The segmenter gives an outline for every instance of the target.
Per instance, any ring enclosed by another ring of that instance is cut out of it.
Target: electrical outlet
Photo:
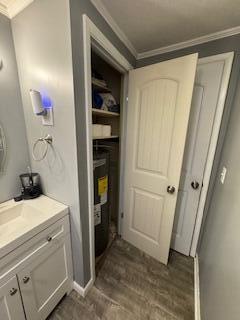
[[[224,166],[223,165],[222,171],[220,175],[220,180],[223,185],[224,183],[227,171],[227,168]]]

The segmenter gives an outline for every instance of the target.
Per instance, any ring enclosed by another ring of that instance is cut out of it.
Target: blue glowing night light
[[[51,109],[53,108],[53,104],[49,96],[48,96],[41,94],[42,102],[42,106],[43,104],[44,109]]]

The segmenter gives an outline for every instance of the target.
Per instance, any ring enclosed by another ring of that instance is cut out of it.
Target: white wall
[[[35,162],[31,157],[31,163],[33,170],[39,173],[42,180],[44,193],[48,196],[66,204],[70,206],[71,218],[71,229],[75,280],[81,285],[83,283],[82,272],[82,241],[80,219],[80,211],[78,181],[75,125],[74,102],[71,45],[69,0],[36,0],[12,20],[13,32],[20,79],[23,103],[29,146],[31,152],[34,141],[48,133],[53,136],[53,149],[50,150],[46,159],[40,162]],[[53,103],[54,117],[54,127],[49,127],[41,125],[41,119],[33,114],[29,94],[29,88],[38,90],[50,97]]]
[[[28,150],[25,125],[22,106],[16,61],[11,28],[10,20],[6,17],[0,14],[0,58],[3,62],[3,67],[0,71],[0,123],[4,130],[7,144],[7,157],[4,168],[4,173],[0,175],[0,203],[12,198],[20,193],[20,183],[19,174],[26,172],[29,161]]]

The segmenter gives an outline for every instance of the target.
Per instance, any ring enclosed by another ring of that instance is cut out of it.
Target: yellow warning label
[[[98,179],[98,195],[101,196],[107,192],[108,186],[108,176],[105,176]]]

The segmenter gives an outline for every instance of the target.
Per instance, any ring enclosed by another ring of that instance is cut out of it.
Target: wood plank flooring
[[[73,290],[69,296],[65,297],[50,316],[48,320],[97,320],[101,319],[110,320],[194,320],[194,288],[193,259],[184,256],[173,251],[170,254],[169,265],[165,266],[124,241],[120,239],[116,239],[111,247],[104,263],[96,279],[94,287],[90,290],[85,300]]]

